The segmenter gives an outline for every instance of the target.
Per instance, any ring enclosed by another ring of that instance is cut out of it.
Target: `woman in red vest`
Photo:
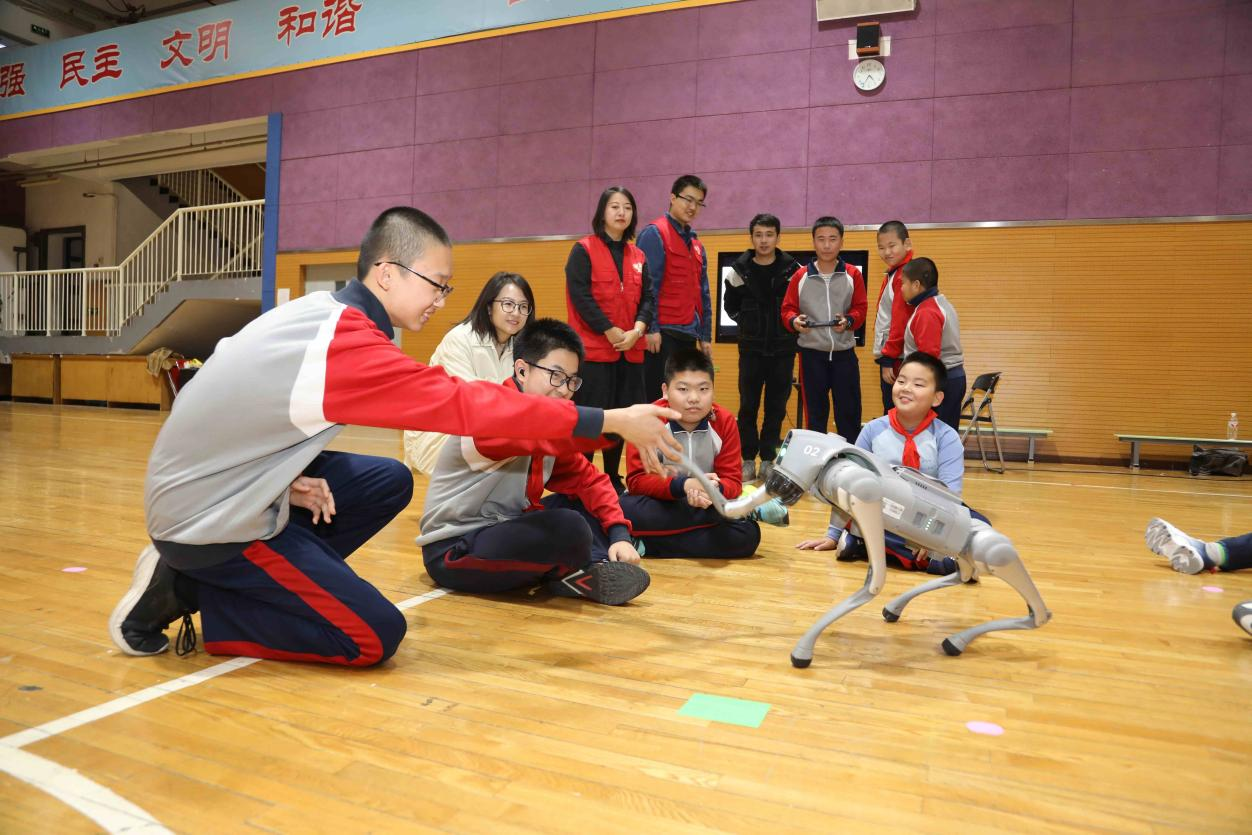
[[[642,340],[656,307],[644,253],[632,242],[636,225],[635,198],[625,187],[611,186],[601,194],[592,223],[593,233],[574,244],[565,267],[569,324],[579,333],[585,348],[585,360],[579,372],[584,382],[574,397],[579,405],[613,408],[645,402]],[[619,469],[622,448],[620,443],[602,451],[605,471],[620,494],[624,489]]]

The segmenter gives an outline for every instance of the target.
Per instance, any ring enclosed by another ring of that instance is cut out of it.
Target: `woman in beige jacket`
[[[497,272],[485,285],[467,316],[446,334],[431,356],[429,365],[442,367],[451,375],[462,379],[502,382],[513,374],[513,338],[535,314],[535,301],[533,291],[523,276],[508,272]],[[404,462],[411,468],[427,475],[432,472],[439,452],[448,436],[441,433],[425,431],[404,431]]]

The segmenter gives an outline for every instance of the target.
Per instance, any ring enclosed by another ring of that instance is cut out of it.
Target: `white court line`
[[[263,659],[239,657],[152,686],[88,709],[0,738],[0,770],[47,793],[87,816],[109,833],[131,833],[136,832],[165,833],[169,831],[143,810],[104,787],[69,769],[44,758],[22,751],[23,747],[201,683],[223,674],[258,663]],[[397,608],[403,611],[449,594],[447,589],[436,589],[396,604]]]

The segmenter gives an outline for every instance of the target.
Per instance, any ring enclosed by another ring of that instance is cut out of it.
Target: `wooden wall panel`
[[[41,398],[55,401],[59,399],[59,357],[46,355],[13,355],[12,360],[12,396],[16,398]]]
[[[1002,424],[1053,429],[1053,438],[1039,443],[1040,458],[1123,461],[1129,452],[1111,436],[1117,431],[1222,436],[1230,411],[1240,412],[1244,426],[1252,425],[1252,221],[1210,223],[1160,223],[916,230],[912,235],[916,253],[933,258],[940,268],[941,288],[959,312],[969,375],[995,370],[1004,372],[996,408]],[[573,241],[549,241],[458,244],[455,251],[457,289],[444,312],[421,333],[404,335],[404,351],[425,361],[447,328],[463,317],[486,278],[501,268],[525,274],[535,288],[540,314],[565,318],[563,265]],[[295,297],[303,264],[353,262],[355,251],[279,255],[279,286],[290,286]],[[737,347],[715,345],[718,402],[737,410]],[[847,234],[844,248],[871,251],[869,293],[872,313],[885,266],[878,260],[873,232],[854,231]],[[867,419],[880,413],[876,370],[868,347],[861,350],[864,414]],[[714,261],[720,251],[739,251],[748,245],[743,232],[702,235]],[[802,249],[808,245],[808,230],[786,230],[782,246]]]

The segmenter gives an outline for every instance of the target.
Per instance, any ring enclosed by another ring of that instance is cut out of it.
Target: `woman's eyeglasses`
[[[512,299],[495,299],[492,303],[499,304],[502,311],[506,313],[519,312],[524,316],[528,316],[532,309],[530,304],[526,302],[518,302]]]

